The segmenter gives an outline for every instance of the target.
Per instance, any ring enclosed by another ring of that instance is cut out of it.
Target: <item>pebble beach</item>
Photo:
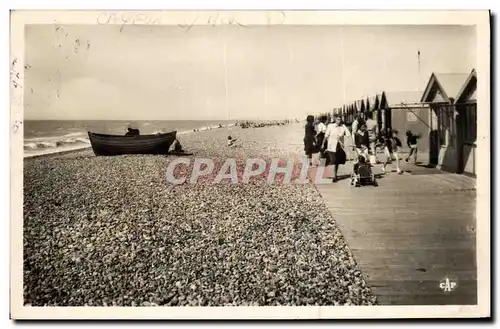
[[[265,177],[256,177],[247,184],[207,183],[173,185],[166,180],[167,166],[176,156],[135,156],[95,157],[91,149],[24,160],[24,304],[35,306],[214,306],[376,305],[376,301],[333,218],[313,184],[267,184]],[[253,157],[269,160],[273,158],[303,160],[303,123],[247,129],[231,127],[179,135],[183,148],[194,154],[190,159],[202,157],[212,159],[217,167],[229,157],[241,161]],[[228,134],[238,140],[232,148],[227,145]]]

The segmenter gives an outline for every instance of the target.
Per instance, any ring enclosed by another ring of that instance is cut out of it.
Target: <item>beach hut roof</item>
[[[423,91],[389,91],[387,92],[383,92],[380,99],[381,106],[389,107],[393,107],[400,106],[406,104],[411,104],[420,103],[421,96]]]
[[[364,99],[360,99],[355,101],[357,111],[364,111],[365,109],[365,103]]]
[[[476,100],[477,77],[477,74],[475,69],[473,69],[469,75],[465,82],[459,91],[456,96],[455,103],[460,102],[464,100]]]
[[[462,87],[469,76],[469,73],[433,73],[430,78],[423,94],[422,93],[421,102],[432,102],[436,100],[444,102],[449,102],[454,100]]]
[[[377,110],[377,109],[379,105],[379,99],[378,95],[376,95],[368,97],[367,101],[368,105],[368,110],[371,111]]]

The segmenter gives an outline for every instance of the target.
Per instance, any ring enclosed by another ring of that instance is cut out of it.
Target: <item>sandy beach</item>
[[[24,160],[24,303],[36,306],[47,305],[88,306],[227,305],[371,305],[376,302],[337,226],[313,184],[268,184],[264,178],[258,177],[247,184],[191,184],[173,185],[166,180],[167,166],[176,156],[137,156],[95,157],[90,149]],[[233,127],[179,135],[183,147],[194,154],[191,159],[202,157],[213,159],[217,166],[229,157],[244,161],[251,157],[303,160],[303,123],[284,126],[244,129]],[[239,139],[235,147],[227,147],[227,134]]]

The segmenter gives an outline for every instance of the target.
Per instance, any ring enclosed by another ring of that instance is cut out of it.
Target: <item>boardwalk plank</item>
[[[379,180],[379,187],[351,188],[346,180],[335,183],[316,185],[334,219],[341,230],[355,258],[376,295],[380,304],[405,305],[432,304],[454,304],[461,305],[477,303],[476,244],[476,229],[475,216],[476,204],[475,179],[459,175],[442,173],[438,174],[400,175],[390,174]],[[446,276],[453,277],[460,284],[454,292],[446,293],[439,289],[439,282]],[[349,169],[343,168],[341,174],[349,173]],[[314,175],[315,168],[309,174]]]

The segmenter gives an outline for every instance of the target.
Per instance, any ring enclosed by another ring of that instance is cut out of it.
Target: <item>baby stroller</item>
[[[361,156],[358,157],[358,161],[353,167],[353,171],[350,178],[350,185],[353,187],[358,187],[367,185],[378,186],[378,184],[374,175],[371,168],[372,167],[370,163],[367,163],[365,157]]]

